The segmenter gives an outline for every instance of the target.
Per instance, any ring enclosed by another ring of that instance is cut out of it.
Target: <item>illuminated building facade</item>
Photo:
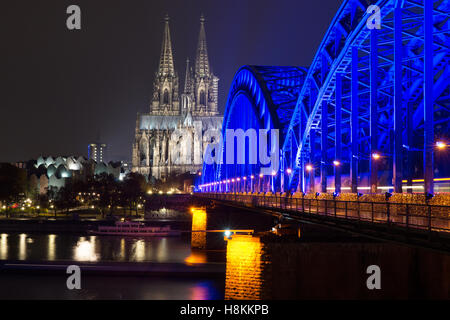
[[[205,27],[203,16],[200,20],[200,31],[194,68],[192,68],[187,60],[183,94],[179,95],[179,77],[175,68],[168,17],[166,17],[159,67],[155,76],[152,99],[149,112],[144,114],[138,114],[135,132],[135,139],[132,150],[132,171],[163,180],[172,174],[195,173],[202,168],[203,154],[209,141],[205,132],[209,130],[221,130],[222,117],[218,111],[218,78],[212,73],[207,50]]]
[[[88,159],[90,159],[96,161],[97,163],[106,162],[106,151],[107,145],[103,143],[93,143],[88,145]]]

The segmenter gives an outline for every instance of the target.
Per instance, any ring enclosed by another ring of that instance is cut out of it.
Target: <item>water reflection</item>
[[[145,251],[145,242],[142,240],[138,240],[135,244],[134,250],[135,252],[135,257],[138,262],[144,261],[146,252]]]
[[[19,260],[26,260],[27,256],[27,251],[26,253],[27,248],[26,239],[27,235],[23,233],[18,236],[20,237],[19,244],[19,252],[18,256]]]
[[[119,259],[120,261],[124,261],[126,259],[125,252],[126,248],[125,247],[125,240],[123,237],[120,241],[120,250]]]
[[[197,284],[193,288],[192,286],[189,299],[194,300],[207,300],[211,295],[210,290],[211,292],[211,284],[208,282],[201,282]]]
[[[167,258],[168,251],[167,246],[167,240],[166,238],[162,238],[157,248],[157,259],[160,260],[166,260]]]
[[[56,236],[55,234],[49,234],[48,237],[48,245],[47,258],[50,262],[51,261],[55,260],[55,256],[56,246],[55,242]]]
[[[4,260],[7,259],[8,253],[8,234],[6,234],[2,233],[0,239],[0,259]]]
[[[206,253],[203,251],[201,251],[193,250],[189,256],[185,259],[185,262],[190,265],[195,264],[202,263],[206,263],[207,261]]]
[[[79,241],[78,241],[74,251],[74,260],[79,261],[97,261],[97,255],[95,251],[95,239],[90,241],[85,240],[85,238],[81,236]]]
[[[47,261],[84,261],[88,262],[103,261],[146,262],[175,263],[202,263],[210,261],[224,261],[224,256],[219,258],[213,253],[206,254],[196,250],[191,250],[190,237],[150,237],[146,238],[140,237],[92,236],[85,236],[74,234],[50,234],[0,233],[0,260],[10,260]]]

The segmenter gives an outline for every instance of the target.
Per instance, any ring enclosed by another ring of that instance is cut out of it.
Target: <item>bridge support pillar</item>
[[[423,154],[424,178],[424,188],[425,193],[433,194],[434,190],[434,184],[433,180],[434,176],[434,140],[434,109],[433,86],[434,82],[433,67],[433,0],[425,0],[424,7],[424,90],[424,150]]]
[[[327,192],[327,175],[328,161],[327,157],[328,141],[328,102],[323,100],[322,104],[321,119],[321,153],[320,170],[321,190],[322,194]],[[322,82],[324,82],[328,71],[327,60],[326,56],[322,56]]]
[[[207,233],[205,232],[193,232],[196,230],[203,230],[201,231],[207,230],[207,213],[205,208],[191,208],[192,218],[192,225],[191,244],[191,248],[202,249],[206,249],[206,245]]]
[[[369,182],[371,193],[376,193],[378,185],[378,162],[382,159],[372,156],[378,152],[378,110],[377,99],[378,95],[377,93],[378,89],[377,80],[378,58],[378,40],[377,29],[370,30],[370,146],[369,163],[370,171]]]
[[[350,123],[351,129],[351,144],[350,167],[350,171],[351,189],[352,193],[357,193],[358,179],[358,164],[359,158],[358,154],[359,142],[359,132],[358,134],[359,128],[359,115],[358,117],[359,109],[358,84],[358,47],[352,47],[351,77],[351,119]]]
[[[398,193],[402,193],[402,187],[403,145],[403,131],[402,120],[403,100],[402,91],[403,93],[402,84],[402,10],[401,6],[394,9],[394,89],[394,146],[393,169],[393,180],[394,192]]]
[[[342,163],[341,158],[341,151],[342,137],[341,133],[342,121],[342,76],[339,72],[336,75],[336,83],[335,98],[336,102],[335,117],[335,161],[337,161],[334,166],[335,170],[335,192],[340,194],[341,190],[341,167]]]

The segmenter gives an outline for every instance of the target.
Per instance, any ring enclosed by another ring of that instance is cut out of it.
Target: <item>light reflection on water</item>
[[[206,255],[200,257],[199,253],[191,250],[189,237],[145,238],[140,238],[113,236],[86,236],[73,234],[9,233],[1,233],[0,238],[0,260],[47,261],[67,260],[92,262],[102,261],[142,262],[187,263],[203,263],[208,262]],[[214,262],[225,260],[214,257]]]
[[[5,260],[7,258],[8,254],[8,244],[7,242],[8,234],[2,233],[0,237],[0,258],[1,260]]]

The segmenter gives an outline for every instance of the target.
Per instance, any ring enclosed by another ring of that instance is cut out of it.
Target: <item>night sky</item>
[[[0,162],[24,161],[43,155],[87,155],[87,144],[98,139],[109,145],[109,157],[113,160],[130,160],[137,112],[148,112],[153,86],[154,74],[157,69],[161,47],[164,16],[169,13],[175,62],[180,79],[180,89],[183,88],[186,57],[194,61],[201,13],[205,15],[209,56],[213,71],[219,78],[219,108],[223,113],[229,88],[235,72],[243,65],[286,65],[309,66],[320,43],[342,0],[172,0],[135,0],[131,1],[91,0],[87,1],[36,0],[30,1],[9,1],[2,4],[1,78],[0,111]],[[80,5],[82,13],[82,30],[70,32],[66,27],[66,7],[72,4]]]

